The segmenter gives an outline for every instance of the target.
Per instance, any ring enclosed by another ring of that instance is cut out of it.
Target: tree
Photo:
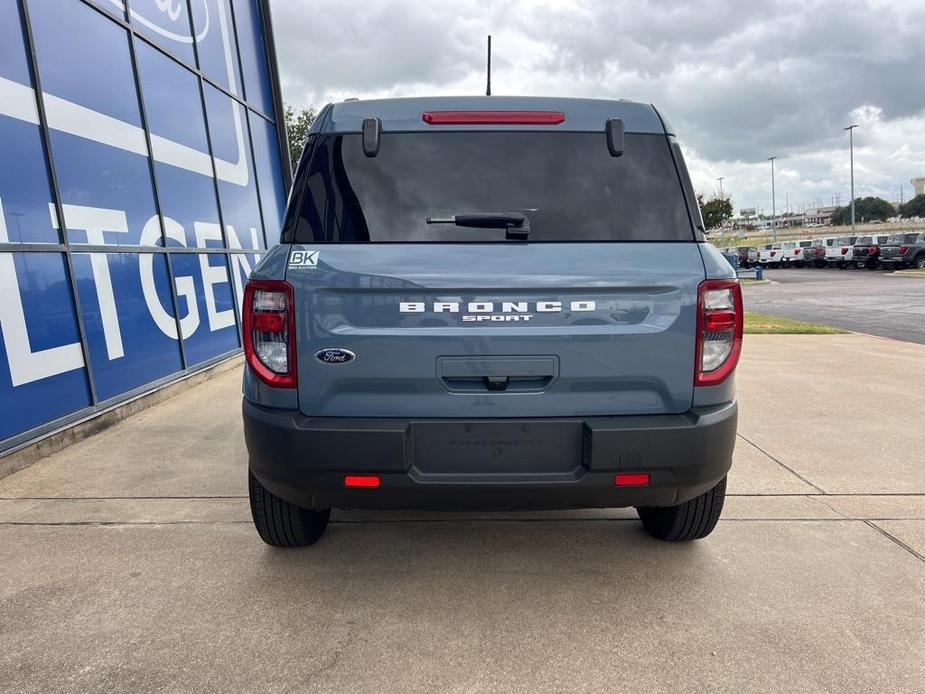
[[[896,215],[896,209],[887,201],[878,197],[869,196],[855,199],[855,218],[857,223],[871,222],[875,220],[884,221]],[[851,206],[847,205],[835,209],[830,222],[834,225],[846,225],[851,223]]]
[[[925,217],[925,194],[919,194],[899,207],[900,216],[905,218],[920,217]]]
[[[296,168],[310,129],[316,115],[315,108],[304,108],[297,111],[290,105],[285,106],[285,121],[288,138],[289,151],[293,172]]]
[[[711,229],[721,226],[724,221],[732,216],[733,212],[732,206],[730,200],[726,198],[713,198],[705,203],[702,194],[698,194],[697,199],[706,228]]]

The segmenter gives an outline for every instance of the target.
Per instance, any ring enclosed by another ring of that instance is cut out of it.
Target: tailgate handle
[[[509,379],[507,376],[485,376],[483,380],[488,391],[497,392],[505,391],[508,385]]]
[[[485,357],[438,357],[437,362],[437,377],[443,387],[452,392],[474,393],[479,392],[541,392],[551,384],[558,376],[558,356],[531,356],[527,357],[505,356]]]

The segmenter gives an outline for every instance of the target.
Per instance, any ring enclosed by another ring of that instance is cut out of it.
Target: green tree
[[[290,105],[285,106],[285,121],[288,138],[289,153],[293,172],[296,168],[307,138],[308,133],[316,115],[315,108],[304,108],[297,111]]]
[[[698,194],[697,198],[706,229],[712,229],[721,226],[724,221],[732,216],[733,212],[732,206],[730,200],[726,198],[714,198],[705,202],[703,198],[702,194]]]
[[[877,220],[884,221],[896,215],[896,209],[887,201],[878,197],[869,196],[855,199],[855,218],[857,223],[863,223]],[[832,225],[847,225],[851,223],[851,209],[850,205],[835,208],[831,220]]]
[[[899,211],[900,216],[905,218],[920,217],[925,217],[925,194],[920,194],[900,206]]]

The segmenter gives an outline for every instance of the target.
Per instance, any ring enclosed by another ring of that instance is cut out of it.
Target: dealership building
[[[278,238],[290,176],[267,0],[3,0],[0,4],[0,456],[42,436],[235,355],[240,349],[240,304],[243,283],[265,249]]]

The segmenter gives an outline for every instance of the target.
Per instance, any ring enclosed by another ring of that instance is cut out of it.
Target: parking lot
[[[897,275],[887,270],[791,268],[765,271],[765,276],[772,284],[746,286],[744,291],[746,310],[829,325],[849,330],[925,344],[925,278]]]
[[[925,674],[925,468],[921,465],[925,431],[903,414],[925,412],[925,386],[924,346],[859,336],[748,336],[737,379],[741,405],[740,432],[725,513],[715,533],[705,541],[681,546],[659,543],[645,536],[631,511],[435,514],[339,512],[323,541],[307,550],[279,551],[263,546],[250,524],[245,487],[246,458],[240,428],[240,373],[229,371],[0,481],[0,670],[5,691],[165,690],[534,691],[922,691]],[[878,378],[868,381],[860,399],[852,372],[836,370],[807,389],[803,365],[862,364],[875,361]],[[792,270],[778,288],[794,287],[802,273]],[[845,287],[863,278],[838,274]]]

